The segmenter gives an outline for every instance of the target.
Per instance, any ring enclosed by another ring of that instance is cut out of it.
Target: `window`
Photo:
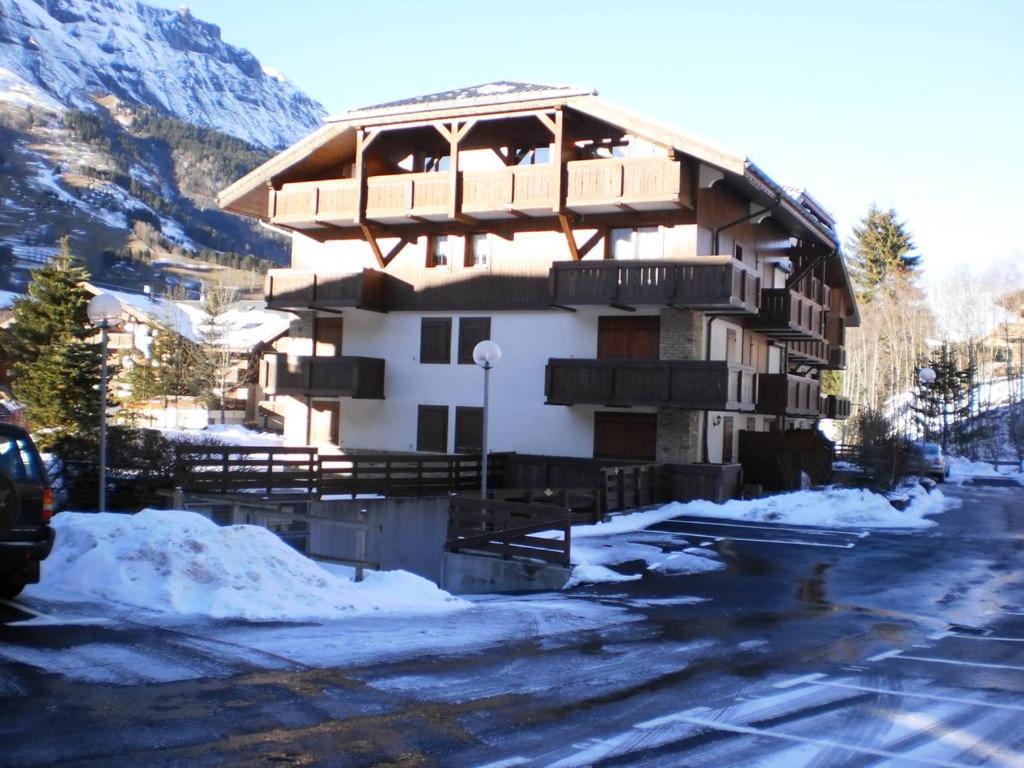
[[[443,453],[447,452],[448,414],[448,406],[420,405],[418,409],[417,438],[417,451]]]
[[[490,235],[486,233],[481,233],[469,235],[466,239],[465,266],[472,268],[489,268],[491,261],[491,242]]]
[[[491,319],[487,317],[465,317],[459,319],[458,364],[473,364],[473,350],[478,343],[490,338],[491,328]]]
[[[42,482],[43,474],[35,453],[27,439],[4,436],[0,438],[0,466],[10,477],[16,481]]]
[[[422,318],[421,327],[420,364],[450,364],[452,318]]]
[[[734,247],[734,257],[738,262],[743,260],[743,246],[737,243]]]
[[[456,406],[455,419],[455,443],[454,448],[455,452],[478,452],[482,450],[483,438],[483,408],[477,407]]]
[[[448,267],[451,265],[454,242],[454,237],[446,235],[436,235],[428,238],[427,268]]]
[[[660,227],[644,227],[633,229],[612,229],[611,234],[611,258],[624,260],[635,259],[658,259],[664,257],[663,233]]]

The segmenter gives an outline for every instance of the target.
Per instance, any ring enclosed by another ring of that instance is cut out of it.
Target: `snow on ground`
[[[358,584],[328,572],[261,527],[243,525],[220,527],[197,514],[185,511],[148,509],[133,515],[63,512],[52,519],[57,536],[53,553],[43,565],[41,584],[31,587],[28,595],[61,601],[100,599],[169,614],[264,621],[293,621],[338,619],[357,614],[434,613],[468,608],[469,604],[446,593],[427,580],[403,571],[368,573],[365,581]]]
[[[973,461],[967,458],[956,456],[948,456],[947,461],[950,468],[950,476],[953,481],[979,477],[987,478],[994,477],[1011,477],[1024,485],[1024,474],[1022,474],[1020,465],[1016,466],[1002,464],[995,468],[991,463],[980,461]]]
[[[259,432],[236,424],[218,425],[208,425],[203,429],[159,429],[169,439],[182,441],[197,442],[213,439],[224,444],[250,447],[255,446],[282,446],[284,442],[283,437],[279,434],[268,432]]]

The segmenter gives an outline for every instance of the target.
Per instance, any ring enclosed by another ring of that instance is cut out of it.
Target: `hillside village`
[[[743,49],[711,56],[703,31],[685,44],[707,72],[684,86],[673,74],[680,35],[621,19],[624,63],[616,68],[590,50],[538,64],[493,33],[487,48],[502,65],[471,63],[496,10],[453,3],[468,61],[455,72],[421,41],[397,34],[372,75],[349,65],[389,28],[430,21],[429,8],[303,6],[287,17],[207,5],[209,15],[160,0],[0,0],[0,716],[0,765],[665,765],[1022,765],[1019,694],[1024,632],[1020,541],[1024,514],[1024,247],[1006,231],[1001,253],[944,264],[941,242],[960,242],[958,225],[921,212],[925,180],[966,209],[956,181],[920,173],[931,139],[894,124],[879,135],[817,114],[838,108],[813,71],[768,109],[781,81],[749,93],[752,121],[729,116],[758,57]],[[890,104],[855,66],[855,46],[825,51],[818,37],[860,22],[863,9],[823,9],[817,21],[787,2],[767,16],[732,9],[738,29],[807,49],[852,105]],[[998,34],[1014,25],[992,9],[929,11],[938,35]],[[921,116],[957,119],[908,62],[905,73]],[[527,4],[557,27],[607,34],[594,17]],[[728,12],[658,3],[656,17],[722,25]],[[286,63],[325,103],[233,41],[248,40]],[[992,44],[970,60],[1012,66],[1019,53]],[[563,70],[608,78],[608,88],[559,84]],[[711,122],[694,106],[714,83],[721,116]],[[725,146],[738,136],[771,161],[770,167]],[[311,57],[331,57],[343,38],[345,65],[309,67]],[[987,190],[1003,183],[978,164]]]

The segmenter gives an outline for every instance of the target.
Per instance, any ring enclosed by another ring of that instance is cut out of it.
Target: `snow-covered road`
[[[617,546],[712,550],[726,567],[689,576],[650,568],[647,556],[615,568],[642,577],[625,583],[586,585],[555,594],[477,598],[467,609],[417,616],[364,614],[331,621],[275,623],[178,617],[97,603],[25,599],[20,604],[40,617],[3,605],[9,623],[0,630],[0,760],[5,765],[44,765],[80,761],[95,765],[199,765],[283,763],[338,765],[648,765],[1019,765],[1024,742],[1024,571],[1020,543],[1024,528],[1024,491],[965,487],[952,490],[964,503],[940,516],[932,528],[898,533],[686,516],[618,535]]]

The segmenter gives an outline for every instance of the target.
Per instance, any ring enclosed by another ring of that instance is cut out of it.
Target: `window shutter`
[[[450,364],[451,338],[452,323],[451,318],[421,318],[421,334],[420,363],[441,364]]]
[[[491,321],[489,317],[468,317],[459,319],[458,364],[473,364],[473,350],[479,342],[490,338]]]
[[[448,414],[448,406],[420,405],[418,409],[417,444],[417,451],[443,453],[447,452]]]
[[[454,448],[456,452],[478,452],[482,450],[483,434],[483,409],[479,407],[469,407],[457,406],[456,410],[455,433],[455,444]]]

